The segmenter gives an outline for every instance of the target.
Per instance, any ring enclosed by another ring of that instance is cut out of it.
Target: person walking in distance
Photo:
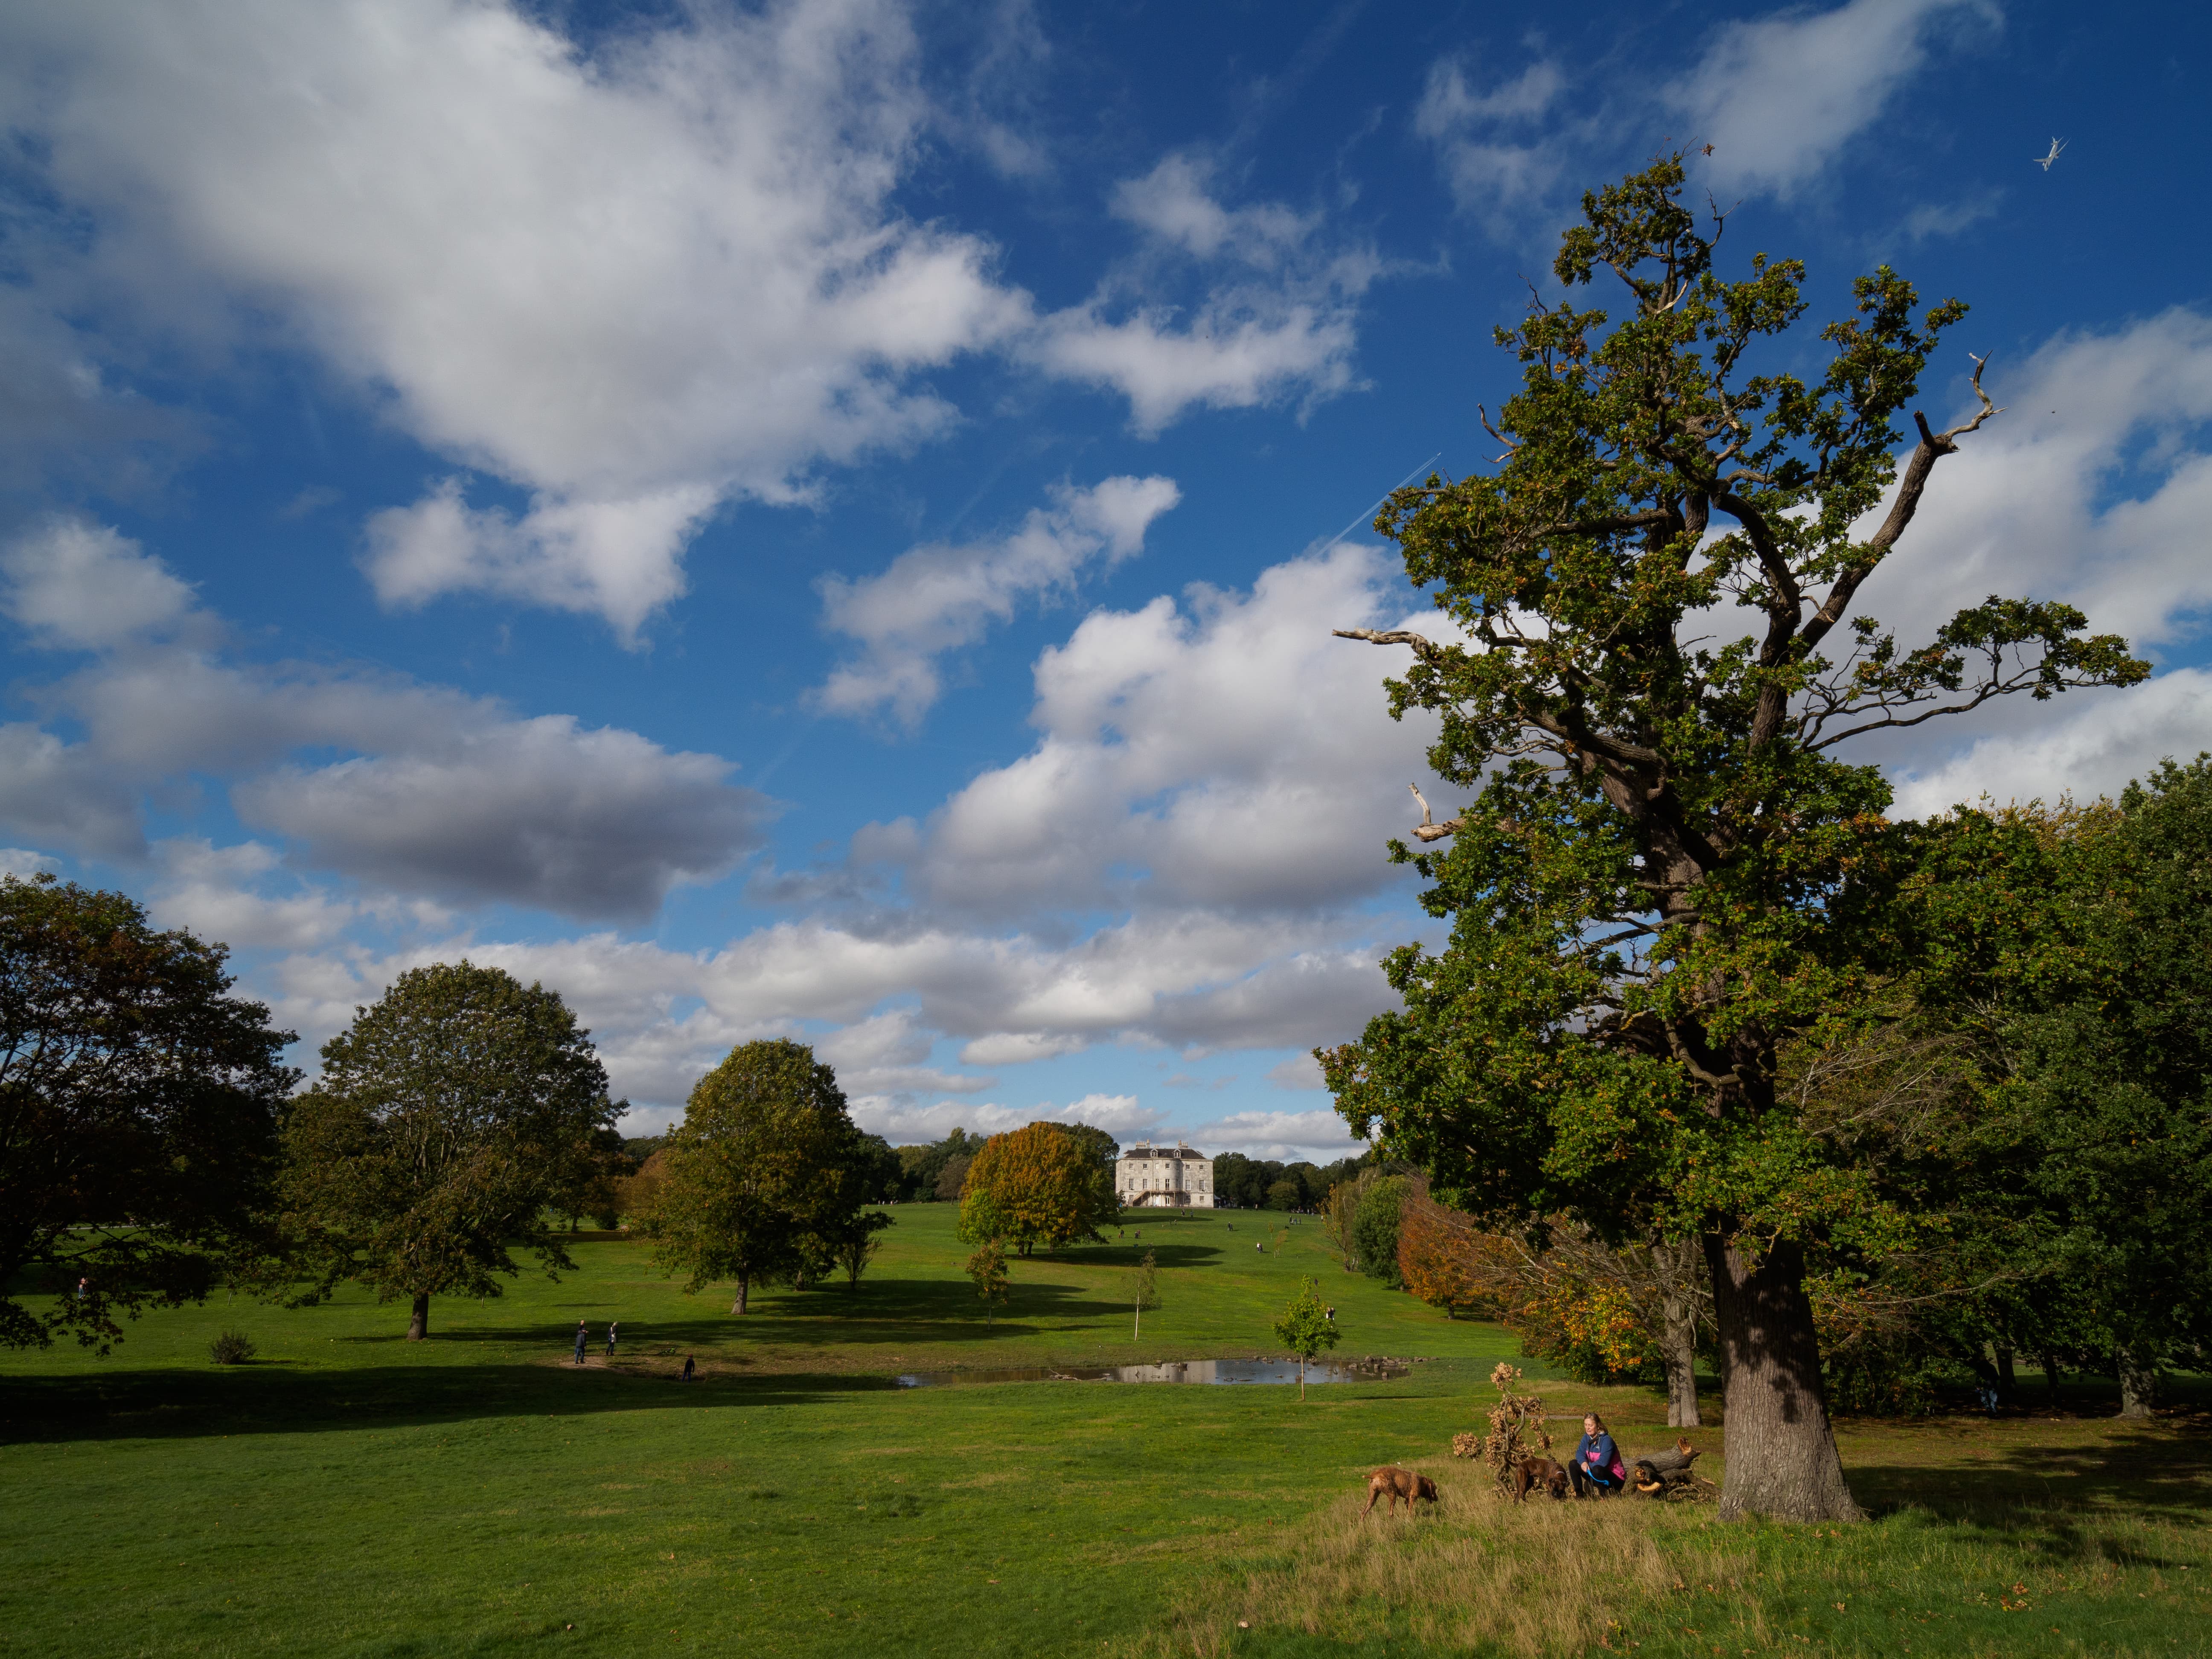
[[[609,1358],[612,1358],[616,1352],[617,1338],[617,1327],[616,1322],[611,1321],[607,1331],[605,1350],[605,1356]]]
[[[586,1363],[586,1352],[587,1341],[586,1322],[580,1318],[574,1339],[574,1363],[580,1366]]]
[[[696,1374],[694,1357],[687,1355],[683,1368],[681,1380],[689,1382],[695,1381]]]

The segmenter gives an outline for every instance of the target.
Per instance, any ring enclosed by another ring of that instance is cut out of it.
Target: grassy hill
[[[1147,1216],[1134,1237],[1016,1264],[1012,1306],[987,1328],[961,1267],[950,1205],[904,1207],[862,1286],[767,1294],[744,1321],[661,1279],[636,1241],[587,1237],[560,1284],[526,1277],[495,1301],[434,1304],[430,1342],[404,1343],[404,1309],[355,1295],[311,1310],[226,1302],[147,1318],[106,1361],[71,1350],[0,1357],[0,1654],[429,1656],[535,1652],[563,1644],[602,1653],[889,1654],[1604,1652],[1677,1653],[2186,1653],[2212,1609],[2206,1442],[2186,1423],[2133,1431],[2094,1419],[1852,1426],[1844,1445],[1856,1488],[1886,1518],[1855,1530],[1718,1527],[1709,1510],[1622,1504],[1511,1510],[1446,1452],[1451,1432],[1480,1421],[1489,1368],[1513,1346],[1495,1327],[1454,1322],[1328,1263],[1315,1228],[1244,1212]],[[1273,1351],[1267,1324],[1304,1271],[1338,1304],[1346,1352],[1434,1356],[1403,1380],[1296,1389],[1045,1383],[898,1391],[896,1370],[1209,1357]],[[1395,1460],[1433,1472],[1445,1489],[1443,1513],[1411,1522],[1357,1518],[1364,1470]],[[1552,1383],[1564,1411],[1601,1403],[1632,1450],[1665,1439],[1651,1396]],[[1164,1304],[1133,1344],[1118,1281],[1145,1247],[1162,1262]],[[568,1364],[575,1321],[623,1327],[617,1363]],[[205,1344],[227,1324],[253,1337],[253,1364],[213,1367]],[[672,1380],[687,1352],[707,1373],[695,1388]]]

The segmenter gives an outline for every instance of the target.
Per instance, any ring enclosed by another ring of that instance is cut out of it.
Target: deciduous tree
[[[1921,307],[1911,284],[1886,267],[1855,283],[1856,313],[1821,331],[1832,356],[1810,383],[1782,368],[1806,308],[1800,263],[1755,256],[1741,281],[1716,273],[1717,219],[1705,229],[1682,202],[1683,167],[1673,158],[1586,198],[1553,268],[1569,295],[1498,336],[1523,365],[1522,384],[1492,426],[1503,453],[1492,471],[1395,491],[1376,520],[1445,617],[1436,633],[1346,631],[1413,654],[1390,707],[1434,710],[1443,723],[1431,765],[1474,799],[1440,823],[1424,807],[1419,853],[1394,844],[1431,883],[1424,902],[1454,926],[1440,955],[1407,945],[1386,967],[1405,1005],[1322,1060],[1346,1120],[1431,1172],[1439,1197],[1486,1215],[1571,1215],[1609,1240],[1699,1241],[1713,1279],[1730,1437],[1723,1514],[1856,1519],[1827,1418],[1804,1262],[1808,1247],[1882,1253],[1907,1222],[1845,1152],[1813,1135],[1773,1081],[1784,1043],[1879,1017],[1877,990],[1905,969],[1892,896],[1905,854],[1878,769],[1838,757],[1837,748],[2009,695],[2137,681],[2148,669],[2063,603],[1990,598],[1911,645],[1851,612],[1862,590],[1900,547],[1939,464],[1997,411],[1974,374],[1978,412],[1947,431],[1913,414],[1918,436],[1899,464],[1898,422],[1960,303]],[[1603,273],[1620,282],[1625,314],[1577,307],[1577,290]]]
[[[665,1273],[685,1275],[687,1293],[714,1282],[736,1281],[732,1313],[745,1314],[752,1286],[827,1268],[839,1246],[888,1223],[878,1212],[872,1221],[863,1212],[875,1163],[851,1118],[833,1072],[806,1045],[778,1038],[741,1044],[694,1086],[682,1122],[669,1135],[657,1205],[655,1259]]]
[[[276,1165],[279,1111],[298,1074],[279,1060],[293,1034],[271,1029],[264,1006],[231,995],[225,948],[181,931],[155,932],[130,897],[40,877],[29,880],[0,877],[0,1286],[44,1280],[60,1295],[42,1310],[0,1294],[0,1346],[46,1346],[61,1331],[103,1352],[122,1334],[117,1316],[204,1297],[226,1255],[260,1246],[259,1219]]]
[[[1300,1363],[1300,1399],[1304,1399],[1306,1368],[1320,1353],[1337,1346],[1341,1333],[1320,1297],[1318,1280],[1302,1275],[1298,1291],[1273,1327],[1278,1340],[1298,1357]]]
[[[969,1170],[963,1191],[958,1237],[971,1243],[994,1237],[1012,1243],[1019,1255],[1027,1256],[1039,1243],[1055,1249],[1076,1240],[1102,1240],[1101,1226],[1119,1213],[1111,1164],[1097,1157],[1096,1147],[1060,1124],[1040,1121],[1018,1130],[990,1138]]]
[[[549,1274],[572,1265],[550,1221],[556,1199],[596,1173],[595,1133],[611,1126],[605,1074],[586,1032],[555,992],[467,962],[410,969],[322,1049],[323,1075],[295,1103],[285,1129],[288,1219],[317,1277],[315,1296],[349,1279],[410,1304],[408,1340],[426,1338],[433,1295],[497,1296],[501,1276],[515,1276],[514,1247],[534,1252]]]
[[[976,1286],[979,1297],[985,1303],[988,1326],[992,1323],[996,1310],[1008,1300],[1010,1295],[1008,1270],[1003,1243],[995,1237],[984,1241],[969,1257],[963,1269]]]

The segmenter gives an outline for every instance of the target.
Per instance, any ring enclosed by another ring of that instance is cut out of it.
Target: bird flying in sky
[[[2036,164],[2041,167],[2047,173],[2053,162],[2057,160],[2066,146],[2065,141],[2055,137],[2051,140],[2050,149],[2045,156],[2038,159]]]

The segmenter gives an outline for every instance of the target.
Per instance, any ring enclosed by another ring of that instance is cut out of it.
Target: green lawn
[[[1688,1653],[2192,1653],[2212,1621],[2212,1557],[2203,1529],[2212,1457],[2186,1423],[2133,1431],[2091,1418],[1851,1428],[1844,1443],[1856,1487],[1884,1516],[1865,1528],[1719,1528],[1709,1512],[1620,1504],[1507,1509],[1444,1453],[1452,1431],[1478,1420],[1488,1368],[1513,1346],[1494,1327],[1453,1322],[1328,1264],[1311,1221],[1275,1236],[1252,1213],[1146,1217],[1143,1237],[1015,1264],[1012,1305],[987,1328],[960,1267],[950,1205],[903,1207],[862,1288],[765,1295],[742,1322],[720,1299],[676,1293],[629,1239],[585,1239],[574,1276],[520,1280],[495,1302],[434,1304],[431,1342],[404,1343],[404,1308],[358,1298],[291,1313],[244,1301],[151,1316],[106,1361],[70,1350],[1,1358],[0,1654],[430,1655],[524,1652],[566,1643],[602,1652],[873,1654],[1605,1652]],[[1046,1383],[898,1391],[897,1370],[1270,1352],[1267,1326],[1304,1271],[1320,1274],[1346,1333],[1343,1352],[1434,1357],[1404,1380],[1293,1389]],[[1362,1523],[1353,1511],[1364,1469],[1395,1459],[1432,1470],[1447,1492],[1441,1516]],[[1663,1439],[1650,1396],[1547,1383],[1567,1411],[1601,1401],[1632,1450]],[[1116,1280],[1143,1247],[1160,1258],[1164,1303],[1133,1344]],[[580,1371],[566,1362],[575,1320],[622,1319],[623,1355]],[[205,1344],[225,1324],[255,1339],[256,1364],[215,1368]],[[708,1375],[690,1389],[668,1379],[688,1352]]]

